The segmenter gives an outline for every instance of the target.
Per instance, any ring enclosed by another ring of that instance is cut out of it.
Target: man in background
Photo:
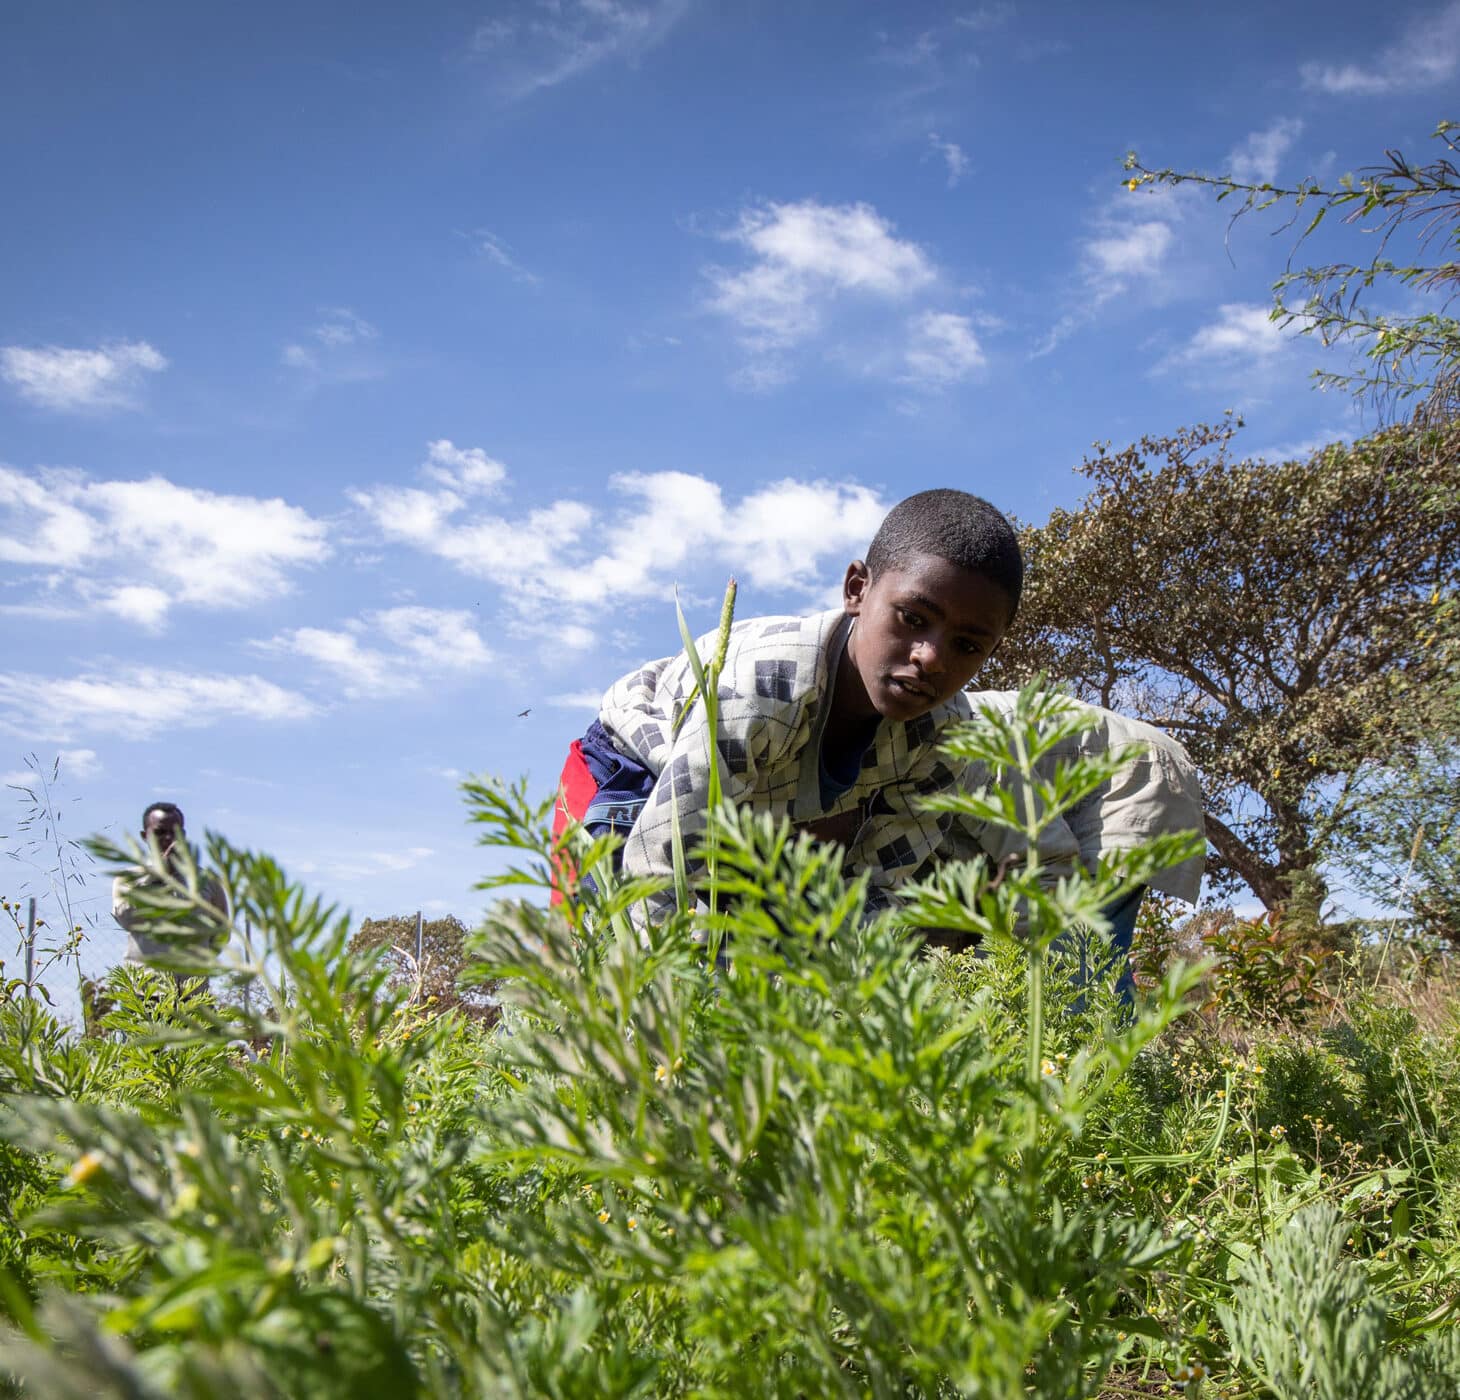
[[[142,931],[148,920],[146,912],[132,903],[128,895],[135,890],[151,887],[161,890],[162,882],[155,876],[140,870],[132,874],[119,875],[114,879],[112,908],[115,920],[128,934],[127,963],[144,963],[177,952],[177,943],[164,943]],[[168,867],[181,874],[180,854],[186,844],[185,819],[181,809],[171,802],[154,802],[145,808],[140,835],[145,846],[154,842]],[[228,912],[226,893],[217,878],[199,871],[199,891],[203,899],[226,916]],[[195,937],[208,940],[207,951],[215,951],[216,943],[201,928]]]

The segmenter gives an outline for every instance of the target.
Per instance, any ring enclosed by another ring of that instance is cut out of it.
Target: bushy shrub
[[[1060,946],[1074,927],[1101,932],[1101,907],[1187,847],[1180,838],[1050,886],[1031,868],[950,867],[911,891],[902,909],[871,920],[835,852],[749,814],[722,811],[684,868],[703,868],[714,895],[650,925],[635,916],[647,887],[612,874],[612,841],[571,836],[573,863],[595,879],[555,912],[543,906],[552,858],[543,804],[498,784],[473,785],[474,816],[488,839],[517,851],[520,897],[495,903],[474,941],[472,977],[501,980],[504,1021],[493,1031],[409,1002],[374,952],[348,947],[348,920],[312,901],[269,860],[211,839],[208,854],[255,939],[231,971],[255,979],[257,1013],[218,1003],[201,983],[145,970],[114,973],[102,1038],[69,1037],[13,984],[0,1002],[0,1179],[14,1185],[0,1228],[9,1329],[0,1360],[28,1396],[687,1396],[1097,1396],[1115,1371],[1196,1380],[1203,1368],[1263,1384],[1277,1354],[1225,1316],[1281,1274],[1285,1222],[1306,1203],[1332,1198],[1343,1214],[1345,1281],[1367,1280],[1375,1323],[1356,1343],[1359,1366],[1380,1352],[1425,1375],[1420,1348],[1453,1317],[1457,1246],[1443,1231],[1454,1064],[1415,1080],[1431,1041],[1418,1023],[1355,1020],[1361,1048],[1311,1047],[1284,1059],[1287,1030],[1256,1027],[1242,1053],[1190,1016],[1197,971],[1176,966],[1129,1020],[1108,986],[1071,987]],[[1405,1065],[1418,1104],[1403,1160],[1386,1169],[1362,1150],[1340,1160],[1278,1118],[1319,1099],[1362,1120],[1389,1063]],[[1017,716],[960,736],[959,755],[1031,767],[1074,719],[1030,693]],[[186,867],[150,899],[157,936],[176,940],[178,969],[208,971],[185,947],[190,920],[215,918]],[[1109,776],[1098,762],[1065,767],[1038,795],[1052,814]],[[923,954],[918,926],[979,934],[990,956]],[[1027,830],[1034,818],[994,793],[948,801]],[[1386,1202],[1388,1234],[1364,1212],[1371,1198]],[[1425,1190],[1403,1173],[1429,1153]],[[145,860],[147,853],[109,848],[109,861]]]

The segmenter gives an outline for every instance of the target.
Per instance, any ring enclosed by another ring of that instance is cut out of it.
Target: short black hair
[[[145,831],[148,816],[154,812],[161,812],[175,819],[177,826],[185,828],[185,821],[183,812],[176,804],[165,801],[157,801],[148,804],[144,809],[141,826]]]
[[[1022,594],[1023,562],[1017,538],[1009,520],[985,499],[957,489],[941,488],[920,492],[901,501],[886,516],[868,549],[864,562],[873,581],[885,571],[904,566],[913,555],[933,555],[984,577],[998,585],[1010,598],[1012,618]]]

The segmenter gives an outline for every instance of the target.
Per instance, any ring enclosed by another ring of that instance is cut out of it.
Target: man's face
[[[847,649],[868,700],[866,713],[901,721],[914,720],[952,697],[967,684],[996,647],[1011,619],[1011,602],[1002,588],[989,579],[934,555],[914,555],[899,568],[887,570],[873,582],[860,560],[849,567],[844,584],[844,609],[857,619]]]
[[[167,855],[178,840],[184,833],[182,824],[176,814],[158,809],[152,809],[145,816],[142,834],[144,841],[155,837],[162,854]]]

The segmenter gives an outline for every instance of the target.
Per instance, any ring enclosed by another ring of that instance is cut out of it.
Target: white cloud
[[[1243,143],[1227,156],[1224,165],[1234,180],[1246,184],[1270,183],[1276,179],[1282,157],[1286,154],[1303,130],[1303,121],[1293,118],[1283,118],[1264,130],[1250,133]]]
[[[516,101],[564,83],[608,61],[633,63],[666,38],[688,8],[688,0],[554,0],[527,3],[521,0],[515,5],[495,7],[496,13],[477,27],[471,42],[472,55],[484,70],[490,92],[501,101]]]
[[[493,659],[470,614],[463,610],[440,610],[417,606],[405,606],[368,613],[337,630],[309,627],[291,629],[255,646],[266,652],[296,656],[312,662],[334,676],[347,698],[395,696],[418,690],[425,680],[451,673],[469,673],[483,669]]]
[[[327,556],[326,525],[280,499],[222,495],[155,477],[140,481],[96,481],[77,471],[43,469],[31,475],[0,464],[0,563],[30,566],[71,581],[82,601],[147,628],[158,629],[174,604],[210,608],[238,608],[287,591],[289,570],[321,561]]]
[[[957,143],[944,140],[936,133],[930,133],[929,140],[933,152],[943,158],[947,172],[947,186],[950,190],[955,187],[967,172],[969,167],[967,155]]]
[[[1302,63],[1300,71],[1304,87],[1336,96],[1370,96],[1411,92],[1451,81],[1460,67],[1460,3],[1452,3],[1442,8],[1411,17],[1397,39],[1360,63],[1331,64],[1315,60]]]
[[[928,386],[943,386],[965,380],[985,365],[985,355],[974,333],[970,317],[953,313],[928,311],[913,319],[910,325],[909,343],[904,355],[907,381]]]
[[[65,741],[78,732],[103,733],[127,739],[149,739],[175,728],[199,728],[234,719],[273,722],[300,720],[318,713],[316,705],[304,697],[255,675],[229,675],[160,670],[151,667],[121,665],[65,678],[16,672],[0,673],[0,726],[34,741]]]
[[[758,586],[815,596],[825,585],[821,566],[830,557],[838,568],[867,545],[887,507],[866,487],[786,478],[728,502],[719,484],[692,473],[668,471],[618,474],[609,479],[609,492],[623,503],[616,509],[596,508],[577,500],[562,500],[518,514],[488,514],[472,508],[458,491],[381,486],[351,493],[353,500],[384,536],[445,560],[467,574],[498,584],[519,614],[537,616],[545,603],[555,609],[554,638],[573,649],[586,649],[598,635],[587,623],[635,600],[668,597],[672,583],[689,576],[712,577],[718,569],[732,572]],[[957,337],[944,336],[942,365],[968,349]],[[594,543],[612,541],[595,552]]]
[[[1170,225],[1161,221],[1149,220],[1128,225],[1091,240],[1085,249],[1094,282],[1108,295],[1118,294],[1134,279],[1153,274],[1171,246],[1173,235]]]
[[[751,255],[751,265],[737,270],[715,267],[706,270],[713,287],[710,307],[735,322],[747,347],[758,352],[783,349],[809,337],[819,328],[825,306],[845,294],[898,301],[931,284],[937,273],[922,247],[897,237],[893,226],[867,203],[833,206],[807,200],[796,203],[763,205],[743,211],[736,227],[724,236]]]
[[[1281,351],[1291,340],[1270,317],[1270,308],[1261,304],[1231,303],[1219,306],[1217,319],[1199,329],[1185,346],[1169,359],[1168,363],[1189,364],[1200,361],[1267,360]]]
[[[501,484],[506,475],[505,467],[478,448],[459,449],[447,438],[428,443],[428,457],[422,468],[423,474],[429,479],[466,495],[491,492]]]
[[[221,495],[154,477],[140,481],[96,481],[77,471],[45,469],[29,474],[0,464],[0,564],[29,566],[72,583],[81,601],[152,630],[161,627],[174,604],[211,608],[241,607],[288,590],[288,571],[326,558],[326,525],[280,499]]]
[[[135,407],[143,374],[164,371],[169,361],[146,341],[116,342],[94,349],[0,346],[0,375],[28,400],[43,407],[63,411]]]
[[[157,631],[163,628],[172,599],[166,591],[149,585],[124,585],[110,590],[96,602],[100,608],[148,630]]]
[[[102,770],[102,765],[95,750],[88,748],[62,749],[59,755],[60,763],[59,771],[61,775],[83,781],[100,774]]]

